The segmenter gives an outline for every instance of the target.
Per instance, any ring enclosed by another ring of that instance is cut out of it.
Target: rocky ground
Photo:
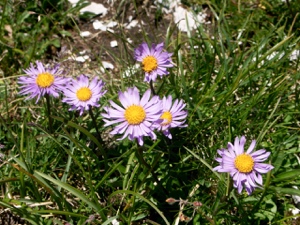
[[[175,36],[179,29],[185,34],[187,30],[185,18],[189,17],[190,31],[196,27],[196,23],[201,23],[208,27],[210,23],[210,17],[207,8],[196,15],[192,14],[191,9],[175,0],[168,2],[164,0],[164,5],[158,2],[149,0],[145,1],[136,1],[136,5],[131,1],[103,0],[93,0],[90,5],[82,9],[80,19],[76,21],[78,29],[70,30],[72,38],[62,42],[62,47],[58,53],[59,61],[63,62],[64,66],[77,73],[79,69],[82,73],[94,74],[95,73],[102,73],[106,70],[110,70],[110,72],[116,76],[120,76],[119,65],[133,64],[133,49],[146,40],[145,38],[154,43],[165,42],[168,27]],[[93,15],[87,19],[85,15],[90,14],[93,10]],[[74,7],[76,6],[76,0],[70,0]],[[132,55],[128,56],[127,52],[132,52]]]

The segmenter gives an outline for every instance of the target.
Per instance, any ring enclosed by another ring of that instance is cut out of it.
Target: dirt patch
[[[68,30],[72,34],[72,38],[62,40],[62,48],[58,51],[59,60],[64,68],[68,68],[68,72],[75,75],[79,73],[91,74],[104,72],[104,68],[111,71],[114,75],[119,76],[118,65],[130,64],[134,63],[133,54],[134,49],[148,38],[149,42],[157,43],[165,41],[165,36],[168,28],[172,22],[172,15],[168,14],[158,14],[157,6],[153,4],[153,1],[138,1],[135,6],[132,1],[128,1],[120,5],[118,0],[112,3],[107,0],[94,0],[93,2],[103,4],[108,10],[106,15],[97,15],[88,20],[82,19],[77,21],[78,30]],[[115,26],[109,28],[105,31],[95,29],[94,24],[97,20],[105,24],[115,22]],[[84,31],[91,33],[86,37],[82,37],[79,33]],[[112,42],[118,45],[112,47]],[[127,55],[128,51],[131,55]]]

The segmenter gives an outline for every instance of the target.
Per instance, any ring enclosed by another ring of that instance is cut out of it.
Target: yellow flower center
[[[54,81],[54,77],[51,73],[46,72],[38,74],[38,75],[36,79],[36,83],[39,87],[44,88],[46,88],[52,85]]]
[[[76,93],[77,98],[81,101],[88,101],[92,96],[92,91],[87,87],[83,87],[79,89],[78,89]]]
[[[143,122],[146,117],[146,113],[143,107],[135,105],[130,105],[125,111],[125,115],[124,113],[125,118],[130,125],[137,125]]]
[[[144,71],[149,73],[156,69],[157,69],[158,65],[157,60],[155,57],[152,56],[148,56],[144,58],[142,62],[143,66],[143,69]]]
[[[245,154],[238,155],[235,159],[234,164],[236,168],[239,172],[246,173],[248,173],[252,171],[254,166],[254,162],[253,158],[249,155],[244,153]]]
[[[167,125],[171,123],[172,121],[172,115],[169,111],[165,111],[167,112],[164,112],[160,118],[163,119],[167,120],[167,121],[162,123],[161,125]]]

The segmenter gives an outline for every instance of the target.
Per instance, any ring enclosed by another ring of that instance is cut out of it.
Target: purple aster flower
[[[105,84],[102,80],[100,80],[96,77],[90,82],[88,77],[82,74],[75,80],[74,78],[71,82],[63,91],[64,95],[62,102],[64,102],[72,106],[69,110],[80,110],[80,114],[81,116],[84,110],[89,110],[90,107],[99,107],[98,100],[107,92],[102,90]]]
[[[239,193],[241,193],[244,186],[249,195],[250,195],[256,187],[260,187],[263,183],[263,180],[261,174],[265,174],[274,168],[272,165],[263,163],[261,163],[269,158],[270,152],[266,152],[265,148],[257,151],[253,151],[256,144],[256,140],[252,140],[251,144],[246,152],[244,152],[244,146],[246,139],[243,135],[240,139],[236,136],[234,144],[228,142],[228,149],[224,149],[218,150],[218,153],[221,157],[215,160],[221,164],[213,169],[216,171],[221,172],[229,172],[234,182],[234,187],[237,188]]]
[[[145,77],[144,81],[148,82],[153,81],[155,81],[158,75],[161,77],[168,74],[167,68],[172,67],[173,67],[171,56],[172,56],[172,53],[164,52],[163,50],[164,44],[162,43],[155,45],[154,43],[150,49],[147,43],[142,43],[139,47],[135,49],[134,56],[137,61],[142,62],[144,73],[145,71]]]
[[[40,97],[46,94],[52,95],[54,97],[58,97],[60,92],[64,87],[67,79],[59,76],[62,72],[57,64],[54,68],[45,68],[42,62],[36,61],[36,67],[31,63],[30,67],[24,71],[28,76],[22,76],[18,79],[18,83],[21,85],[19,94],[24,95],[30,94],[26,99],[32,99],[37,97],[36,103],[39,101]]]
[[[162,123],[156,125],[156,129],[163,131],[163,134],[167,136],[168,138],[172,139],[172,136],[169,130],[170,128],[179,127],[186,127],[188,126],[184,124],[187,116],[187,111],[183,110],[185,108],[186,104],[181,100],[176,99],[172,106],[172,97],[170,94],[166,99],[165,95],[162,100],[162,106],[163,112],[160,118],[164,120],[163,121]]]
[[[103,109],[107,112],[102,114],[104,118],[105,126],[108,126],[113,124],[117,124],[112,131],[111,134],[123,134],[123,137],[117,140],[123,140],[126,136],[130,140],[137,139],[139,145],[143,145],[143,136],[150,136],[153,140],[157,138],[154,132],[154,124],[162,121],[160,117],[162,113],[162,109],[161,102],[158,96],[154,96],[150,98],[151,93],[150,89],[145,92],[141,99],[140,97],[139,90],[135,87],[132,88],[128,88],[126,92],[119,92],[119,99],[122,106],[118,105],[112,101],[110,101],[111,107],[106,107]]]

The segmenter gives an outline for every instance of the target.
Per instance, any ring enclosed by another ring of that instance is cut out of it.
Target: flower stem
[[[150,88],[153,95],[157,95],[156,94],[154,87],[152,79],[150,82]]]
[[[144,166],[148,173],[146,177],[147,177],[151,172],[152,176],[157,184],[165,194],[166,196],[168,192],[164,187],[163,187],[157,176],[154,172],[154,166],[156,165],[151,166],[147,163],[143,157],[143,149],[140,145],[137,149],[136,153],[137,153],[136,155],[140,164]],[[157,163],[160,158],[160,156],[158,156],[155,164]]]
[[[231,190],[232,184],[230,177],[230,173],[227,173],[227,177],[226,192],[226,197],[228,197]]]
[[[47,109],[46,112],[47,110],[47,115],[49,123],[49,129],[50,133],[53,133],[53,121],[51,115],[51,108],[49,94],[45,94],[46,102]]]
[[[259,206],[261,203],[266,194],[266,192],[269,186],[271,179],[271,172],[270,170],[267,174],[266,180],[264,186],[263,192],[261,196],[260,197],[259,201],[257,201],[257,202],[253,208],[252,211],[254,213],[256,209],[258,212]]]
[[[91,116],[95,129],[98,136],[99,141],[102,145],[103,143],[99,130],[97,126],[97,123],[91,107],[89,107],[89,115]]]

